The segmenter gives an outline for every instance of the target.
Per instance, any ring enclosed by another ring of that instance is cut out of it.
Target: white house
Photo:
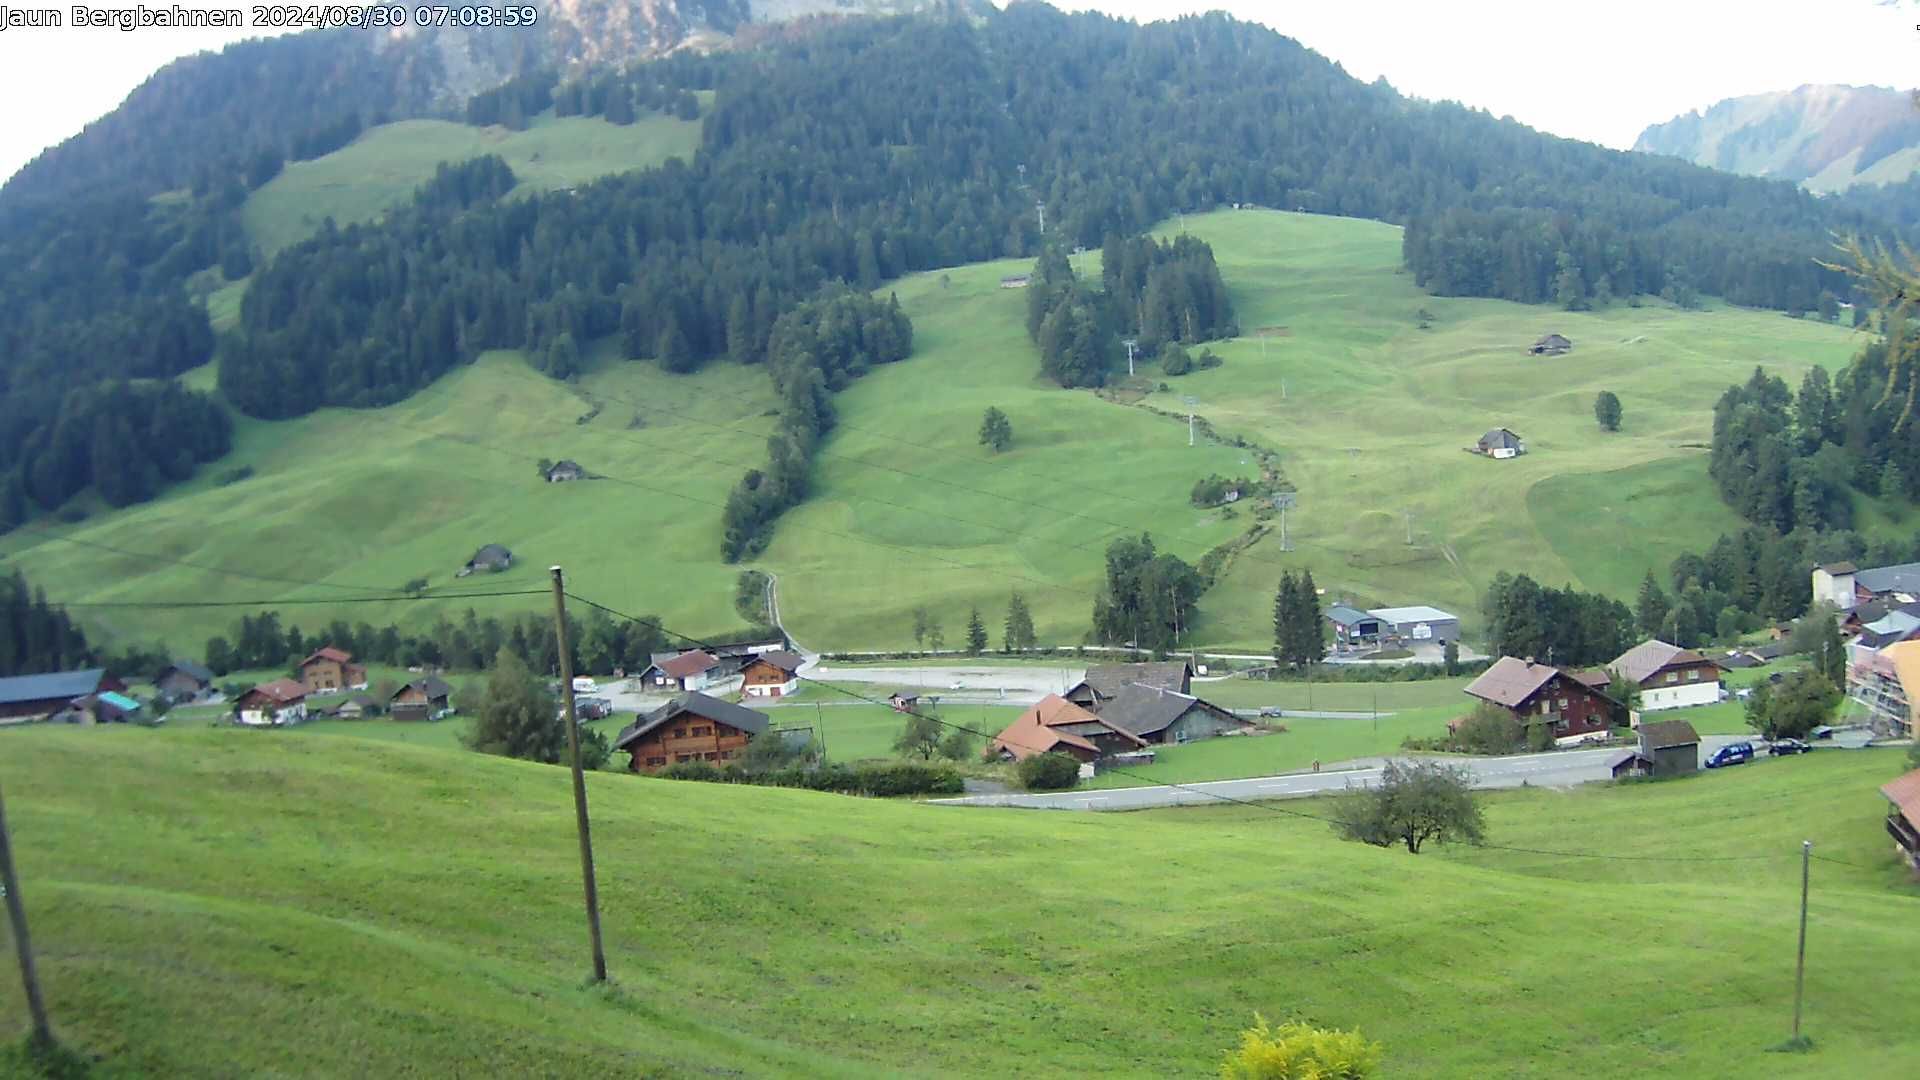
[[[1640,712],[1648,712],[1716,703],[1721,697],[1720,677],[1723,670],[1718,662],[1700,653],[1656,640],[1649,640],[1635,647],[1614,660],[1609,669],[1640,686]]]
[[[293,679],[284,678],[252,687],[236,701],[236,721],[244,726],[284,726],[299,723],[307,717],[305,698],[307,693],[305,685]]]

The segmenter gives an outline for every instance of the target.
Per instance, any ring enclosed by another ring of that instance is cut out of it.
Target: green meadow
[[[42,728],[1,733],[0,775],[49,1010],[57,1033],[105,1077],[235,1075],[1171,1076],[1208,1074],[1255,1013],[1360,1030],[1386,1046],[1386,1076],[1905,1077],[1920,1048],[1906,1005],[1919,992],[1920,898],[1887,856],[1878,786],[1901,769],[1895,751],[1816,755],[1677,782],[1492,797],[1490,840],[1543,852],[1658,856],[1647,862],[1486,849],[1409,854],[1339,842],[1322,823],[1246,807],[1112,815],[979,810],[603,774],[588,776],[610,986],[590,985],[566,770],[375,740],[266,731]],[[1814,863],[1805,1016],[1811,1054],[1768,1053],[1789,1032],[1801,838],[1841,863]],[[0,1072],[20,1072],[26,1011],[17,979],[0,980]]]
[[[1276,448],[1301,501],[1288,518],[1292,552],[1271,535],[1235,557],[1192,617],[1190,644],[1266,651],[1274,583],[1284,569],[1310,567],[1332,601],[1440,605],[1478,624],[1478,593],[1501,570],[1628,595],[1644,573],[1738,525],[1712,494],[1704,469],[1713,400],[1759,363],[1795,382],[1811,364],[1841,365],[1864,339],[1834,326],[1739,308],[1678,311],[1656,301],[1587,313],[1422,295],[1398,267],[1399,229],[1375,222],[1264,211],[1233,211],[1186,218],[1185,227],[1214,244],[1248,336],[1214,346],[1225,366],[1171,380],[1145,404],[1177,412],[1187,396],[1223,432]],[[234,456],[156,502],[56,529],[72,539],[258,575],[325,582],[304,587],[232,578],[22,531],[0,541],[3,552],[57,599],[96,603],[188,598],[310,602],[282,613],[305,626],[337,617],[424,625],[467,604],[320,604],[427,576],[439,591],[541,588],[547,564],[565,563],[578,592],[696,636],[731,629],[734,568],[719,563],[720,513],[732,483],[762,461],[773,401],[764,373],[721,363],[690,376],[668,376],[605,343],[576,384],[548,382],[512,352],[490,353],[403,403],[379,410],[331,410],[280,424],[242,420]],[[1024,330],[1025,291],[998,287],[1025,259],[913,275],[890,285],[915,323],[915,354],[865,376],[835,398],[839,421],[816,458],[810,500],[786,516],[757,567],[776,573],[787,627],[810,649],[884,649],[910,642],[914,608],[928,608],[953,648],[977,604],[996,644],[1010,592],[1024,593],[1043,643],[1082,641],[1110,540],[1144,531],[1190,562],[1249,528],[1251,508],[1199,511],[1186,496],[1203,475],[1252,473],[1243,450],[1188,440],[1181,420],[1045,383]],[[93,609],[83,616],[104,641],[163,636],[187,650],[230,625],[235,612]],[[451,572],[486,542],[507,543],[518,562],[506,575],[452,583]],[[1461,451],[1495,425],[1519,430],[1532,452],[1495,462]],[[538,483],[535,461],[569,456],[610,479],[554,487]],[[1011,417],[1014,446],[997,456],[977,444],[980,415],[991,405]],[[1624,430],[1604,434],[1590,416],[1593,395],[1606,387],[1624,401]],[[1568,356],[1532,358],[1524,347],[1549,330],[1574,339]],[[538,597],[472,600],[482,610],[541,610]],[[253,477],[222,488],[212,478],[242,464]],[[1083,273],[1098,273],[1094,252],[1077,260]],[[1870,502],[1862,521],[1887,520]]]
[[[269,256],[317,231],[329,216],[339,226],[374,220],[390,208],[405,203],[442,163],[459,163],[492,153],[504,159],[520,182],[514,194],[568,188],[600,177],[655,166],[671,157],[690,158],[699,141],[700,123],[653,114],[627,126],[587,117],[556,118],[547,113],[534,119],[525,131],[475,126],[443,120],[407,120],[371,128],[346,147],[310,161],[289,163],[279,176],[251,194],[241,212],[251,239]]]

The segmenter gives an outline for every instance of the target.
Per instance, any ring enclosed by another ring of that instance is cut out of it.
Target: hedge
[[[666,779],[785,787],[878,797],[938,794],[960,794],[964,789],[962,775],[947,765],[904,762],[851,765],[834,763],[813,767],[791,767],[753,774],[737,763],[720,766],[703,761],[673,764],[655,774]]]

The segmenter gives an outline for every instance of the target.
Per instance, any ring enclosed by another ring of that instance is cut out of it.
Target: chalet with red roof
[[[653,655],[651,666],[640,676],[644,687],[657,691],[694,692],[704,690],[718,680],[721,674],[721,665],[718,659],[704,650],[693,650],[674,654],[664,653]]]
[[[367,685],[366,666],[353,663],[351,654],[329,645],[314,651],[298,665],[299,679],[309,694],[330,694],[352,689],[364,689]]]
[[[305,701],[308,691],[302,682],[287,678],[283,678],[255,686],[240,696],[235,704],[235,718],[240,725],[257,727],[284,726],[298,723],[306,719],[307,711]]]
[[[1891,804],[1885,828],[1892,838],[1901,857],[1916,874],[1920,874],[1920,769],[1916,769],[1882,786],[1880,790]]]
[[[984,755],[990,759],[1017,761],[1039,754],[1053,752],[1065,753],[1084,763],[1089,763],[1107,755],[1148,747],[1149,741],[1058,695],[1051,694],[1024,712],[993,740]]]

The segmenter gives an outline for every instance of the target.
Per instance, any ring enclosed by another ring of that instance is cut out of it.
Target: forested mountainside
[[[1796,181],[1819,193],[1906,180],[1920,167],[1920,114],[1908,92],[1890,88],[1835,85],[1804,85],[1792,90],[1732,98],[1645,129],[1632,147],[1637,151],[1668,155],[1731,172]]]
[[[252,278],[236,331],[221,353],[220,384],[231,404],[264,418],[396,400],[488,347],[523,347],[560,375],[570,348],[617,332],[626,352],[682,371],[720,354],[761,360],[776,318],[835,278],[866,287],[908,271],[1128,236],[1174,211],[1244,202],[1407,223],[1406,262],[1434,292],[1581,303],[1590,296],[1699,290],[1749,304],[1805,309],[1843,282],[1811,261],[1834,229],[1878,230],[1870,219],[1787,186],[1554,138],[1458,106],[1408,101],[1383,83],[1363,84],[1281,34],[1219,15],[1144,26],[1022,2],[1002,11],[942,4],[937,15],[809,22],[748,49],[621,68],[557,69],[535,48],[510,82],[472,96],[458,114],[510,124],[543,107],[620,119],[648,109],[684,111],[689,90],[714,90],[697,158],[545,196],[501,201],[494,167],[476,164],[380,223],[326,231],[260,267],[237,221],[236,206],[289,155],[322,152],[377,118],[446,107],[448,46],[392,48],[347,32],[248,45],[161,77],[75,143],[43,157],[0,193],[0,342],[8,357],[0,419],[0,469],[26,469],[28,496],[49,508],[117,466],[110,456],[49,455],[77,365],[83,380],[169,376],[206,360],[213,338],[185,283]],[[117,182],[101,147],[119,147],[127,169]],[[133,498],[153,484],[117,482]]]

